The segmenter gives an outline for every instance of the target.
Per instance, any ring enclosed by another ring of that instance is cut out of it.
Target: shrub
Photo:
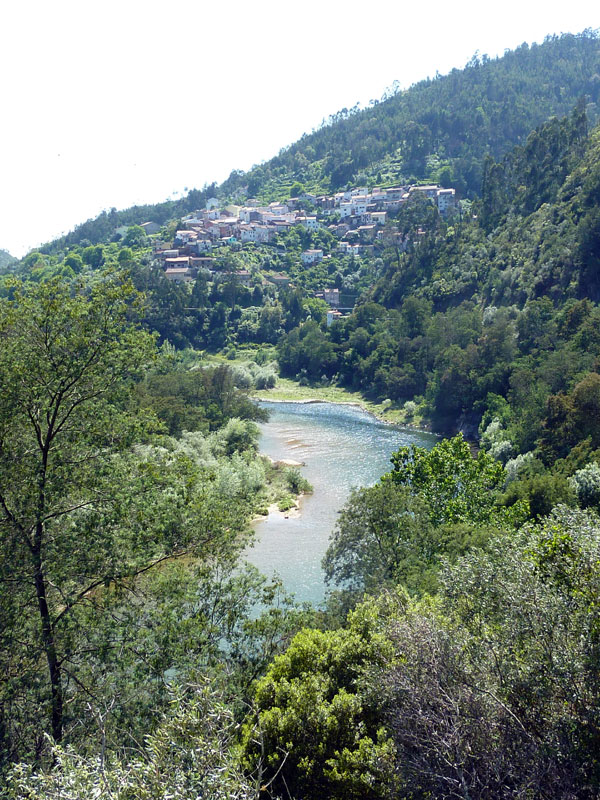
[[[312,486],[300,472],[299,470],[294,468],[286,471],[286,481],[290,491],[296,494],[303,492],[308,492],[312,491]]]
[[[286,495],[278,501],[278,507],[281,512],[287,511],[295,507],[296,504],[294,498],[290,495]]]
[[[600,503],[600,465],[596,462],[592,462],[576,472],[568,481],[570,486],[575,492],[580,506],[584,508],[596,506]]]
[[[410,400],[405,403],[403,407],[405,414],[407,420],[412,420],[414,417],[418,409],[417,404],[413,401]]]

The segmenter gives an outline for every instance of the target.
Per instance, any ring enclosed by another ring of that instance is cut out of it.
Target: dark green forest
[[[598,35],[589,31],[518,48],[498,59],[477,56],[462,70],[435,77],[362,110],[345,111],[265,164],[173,203],[108,213],[1,270],[0,303],[0,796],[11,800],[201,798],[412,800],[419,798],[595,800],[600,795],[600,128],[596,125],[600,70]],[[323,608],[299,606],[281,584],[242,564],[241,556],[252,537],[251,521],[273,501],[286,509],[307,486],[301,475],[259,456],[257,424],[266,415],[251,399],[252,391],[273,387],[280,375],[307,386],[349,388],[442,435],[434,448],[400,447],[378,483],[354,490],[338,516],[322,566],[329,589]],[[223,246],[212,257],[214,269],[186,285],[168,281],[139,222],[161,223],[160,240],[172,241],[181,219],[211,196],[286,199],[293,184],[308,192],[415,180],[457,187],[460,212],[445,218],[424,198],[405,203],[388,219],[382,237],[365,259],[340,254],[332,231],[292,228],[268,245]],[[337,287],[353,309],[327,326],[327,305],[315,290]],[[300,252],[320,247],[328,260],[302,269]]]

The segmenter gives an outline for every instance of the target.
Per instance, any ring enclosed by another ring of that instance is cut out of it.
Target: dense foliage
[[[282,374],[315,381],[334,380],[367,395],[405,407],[407,421],[417,414],[430,419],[434,428],[444,433],[461,429],[472,438],[481,436],[481,444],[499,464],[507,465],[507,505],[526,498],[536,519],[549,511],[556,502],[574,502],[567,478],[593,460],[600,445],[598,295],[595,285],[600,246],[596,222],[600,181],[600,128],[587,134],[585,117],[579,107],[566,118],[547,122],[529,136],[527,142],[498,163],[488,160],[482,200],[471,217],[444,223],[431,207],[408,207],[400,212],[397,223],[410,233],[412,243],[402,251],[390,245],[382,257],[381,277],[350,314],[326,329],[312,321],[303,322],[279,340],[278,358]]]
[[[567,114],[581,96],[593,104],[599,101],[600,81],[598,38],[595,32],[587,31],[581,34],[549,37],[541,44],[529,47],[526,43],[496,59],[476,54],[463,70],[454,69],[450,74],[419,82],[405,91],[398,91],[365,109],[343,109],[318,130],[305,136],[270,161],[253,169],[248,175],[233,174],[220,189],[226,193],[247,185],[250,194],[274,192],[284,182],[295,180],[312,189],[336,190],[347,185],[400,183],[413,178],[456,186],[464,197],[480,192],[483,164],[487,152],[498,158],[527,137],[530,131],[550,116]]]
[[[487,515],[487,527],[472,526],[469,540],[465,522],[426,525],[437,513],[435,462],[437,453],[415,452],[416,461],[428,462],[435,469],[409,491],[387,476],[376,486],[350,498],[325,561],[330,576],[344,585],[379,595],[351,611],[342,629],[328,632],[306,630],[299,633],[256,686],[257,717],[247,723],[246,749],[278,788],[296,797],[414,798],[419,796],[473,798],[535,797],[594,798],[600,787],[598,752],[598,611],[600,530],[597,515],[558,506],[543,522],[508,529],[501,510]],[[416,590],[416,602],[394,588],[398,580]],[[471,519],[479,514],[474,493]],[[364,513],[362,539],[357,511]],[[460,438],[451,445],[460,453]]]
[[[6,270],[0,287],[0,795],[54,800],[57,796],[132,799],[149,797],[594,800],[600,793],[600,128],[587,130],[597,113],[599,69],[598,35],[588,33],[551,38],[493,60],[475,56],[463,71],[423,82],[364,110],[348,112],[245,175],[234,173],[222,187],[208,187],[180,202],[106,214]],[[314,385],[337,383],[403,411],[405,421],[428,421],[439,433],[462,432],[478,442],[476,453],[460,433],[428,450],[402,447],[392,458],[391,470],[374,486],[354,490],[339,517],[323,562],[330,590],[325,609],[297,609],[276,581],[269,582],[240,561],[250,537],[248,521],[271,502],[288,509],[297,493],[308,488],[299,470],[285,470],[258,456],[256,423],[263,415],[248,399],[247,390],[273,386],[278,367],[282,374]],[[200,271],[193,285],[169,282],[138,225],[144,219],[161,223],[164,241],[174,238],[179,216],[217,193],[222,199],[257,195],[262,201],[351,183],[390,184],[412,177],[456,186],[465,198],[455,217],[442,217],[426,200],[405,203],[391,216],[371,258],[340,256],[334,232],[293,227],[267,246],[224,244],[214,256],[214,274]],[[327,303],[311,294],[322,287],[337,287],[355,310],[327,327]],[[308,268],[300,266],[300,252],[319,246],[327,258]],[[264,277],[281,272],[294,286],[276,286]],[[224,352],[230,361],[209,360],[198,349]],[[237,348],[253,345],[244,362],[234,360]],[[242,286],[238,273],[246,269],[251,280]]]
[[[108,274],[93,286],[82,282],[75,293],[60,279],[27,284],[14,281],[0,304],[0,378],[0,526],[2,537],[0,552],[0,735],[0,772],[10,760],[25,759],[38,766],[47,762],[50,743],[61,743],[94,753],[100,723],[103,747],[117,754],[131,738],[140,741],[152,730],[155,713],[168,708],[172,692],[198,674],[217,680],[226,672],[228,689],[241,701],[255,675],[262,670],[296,621],[280,588],[237,562],[249,539],[248,520],[270,501],[266,486],[270,467],[256,455],[257,428],[252,421],[260,412],[234,384],[227,367],[186,371],[168,350],[157,354],[153,338],[134,321],[142,309],[136,291],[121,275]],[[297,476],[282,474],[287,497]],[[177,400],[177,416],[161,413]],[[178,438],[164,435],[165,424]]]
[[[11,266],[14,263],[16,263],[16,258],[7,251],[0,248],[0,269],[4,269]]]
[[[231,714],[205,685],[189,692],[191,697],[173,696],[174,712],[147,739],[145,747],[139,747],[135,757],[123,762],[103,753],[99,757],[85,758],[70,750],[54,749],[58,769],[50,773],[38,774],[24,765],[15,766],[9,777],[5,796],[10,800],[41,800],[58,797],[80,798],[89,797],[123,798],[129,800],[187,800],[191,797],[209,797],[213,800],[248,800],[255,797],[254,787],[243,775],[231,752],[236,726]]]

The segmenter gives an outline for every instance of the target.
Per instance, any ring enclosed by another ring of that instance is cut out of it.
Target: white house
[[[270,229],[266,226],[253,223],[240,225],[240,240],[244,243],[250,242],[263,243],[268,243],[272,238],[276,231]]]
[[[375,212],[377,211],[372,211],[367,214],[367,221],[373,224],[380,225],[385,225],[386,219],[386,211]]]
[[[359,216],[363,215],[367,213],[367,208],[368,202],[366,197],[355,197],[353,200],[353,215]]]
[[[386,189],[386,201],[390,202],[400,202],[405,194],[406,190],[404,187],[393,187]]]
[[[387,197],[387,193],[385,189],[381,189],[377,187],[372,190],[371,195],[372,202],[383,202]]]
[[[264,225],[257,225],[255,230],[256,242],[261,243],[267,243],[271,241],[276,232]]]
[[[255,232],[255,224],[240,224],[240,238],[242,243],[254,242],[256,241]]]
[[[320,229],[321,223],[317,220],[316,216],[308,216],[304,218],[299,218],[300,223],[308,230],[312,232]]]
[[[290,210],[288,206],[275,201],[269,204],[269,209],[272,213],[276,215],[287,214]]]
[[[210,251],[212,248],[212,244],[209,238],[199,238],[196,242],[196,249],[198,253],[202,253]]]
[[[310,249],[301,253],[301,258],[302,264],[306,266],[318,263],[323,260],[323,249]]]
[[[344,200],[340,202],[339,207],[340,218],[343,219],[351,216],[353,212],[354,205],[353,205],[352,201],[348,200]]]
[[[418,192],[427,198],[435,201],[440,188],[438,185],[426,185],[422,186],[414,186],[410,187],[409,191],[409,195]]]
[[[326,327],[330,327],[334,321],[336,321],[343,316],[341,312],[337,310],[328,310],[326,317]]]
[[[196,215],[192,215],[183,219],[185,226],[189,229],[195,227],[193,226],[200,227],[204,224],[204,218]]]
[[[190,261],[188,256],[182,256],[180,257],[165,258],[164,265],[166,269],[183,268],[188,268]]]
[[[439,212],[442,216],[444,216],[457,208],[457,201],[454,189],[439,189],[437,196],[437,204]]]

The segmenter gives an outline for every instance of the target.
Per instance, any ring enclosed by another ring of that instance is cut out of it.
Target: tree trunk
[[[34,553],[35,563],[35,586],[41,622],[41,630],[43,647],[48,663],[51,691],[51,715],[52,735],[56,743],[61,742],[63,731],[63,697],[60,666],[56,651],[53,628],[46,596],[46,585],[39,550]]]

